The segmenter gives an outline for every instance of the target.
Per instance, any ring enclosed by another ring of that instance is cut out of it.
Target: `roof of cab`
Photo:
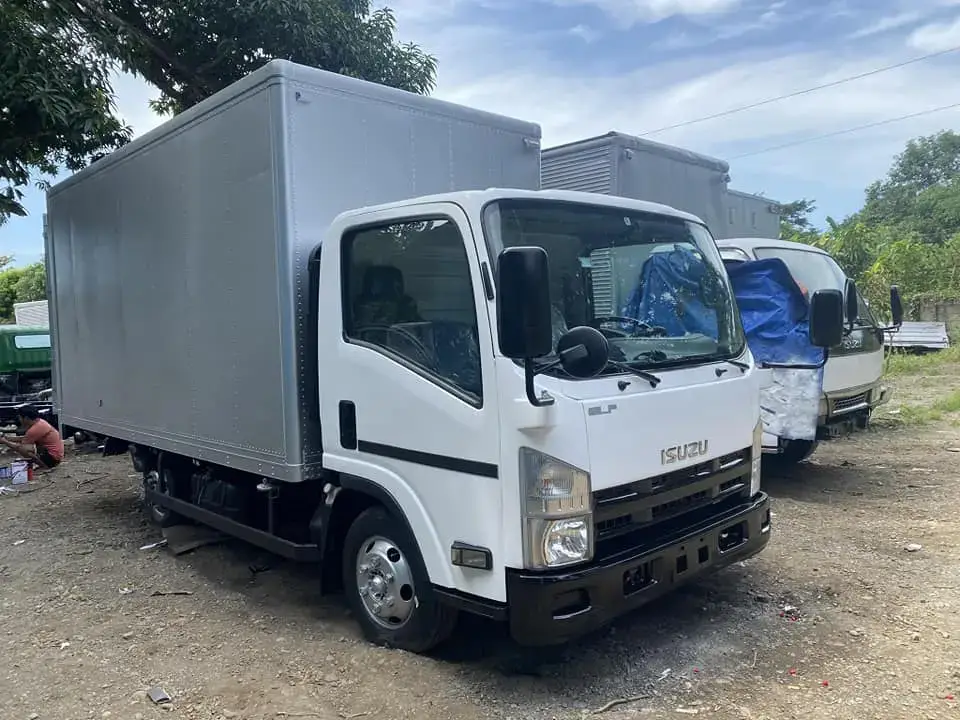
[[[347,211],[341,214],[340,218],[351,218],[375,212],[413,205],[449,202],[476,208],[481,207],[492,201],[507,199],[534,200],[551,200],[561,202],[586,204],[670,216],[702,224],[702,220],[696,216],[669,206],[657,203],[588,192],[564,190],[528,190],[492,188],[480,191],[461,191],[425,196],[417,198]]]
[[[827,252],[814,246],[788,240],[764,238],[724,238],[716,241],[719,248],[738,248],[747,251],[752,251],[758,248],[767,248],[788,249],[806,251],[822,254],[828,254]]]

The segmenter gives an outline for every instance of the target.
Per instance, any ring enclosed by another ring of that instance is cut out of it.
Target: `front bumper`
[[[877,384],[859,389],[853,392],[848,391],[842,396],[831,395],[825,398],[826,414],[819,417],[817,440],[827,440],[845,437],[860,430],[866,429],[869,425],[871,415],[877,407],[889,402],[892,392],[890,387]]]
[[[632,548],[594,562],[588,567],[548,573],[507,570],[507,594],[510,630],[515,641],[522,645],[540,646],[561,644],[604,626],[616,618],[640,607],[699,576],[753,556],[764,548],[770,537],[771,520],[768,495],[760,493],[747,503],[693,527],[689,527],[661,540],[657,545]]]
[[[0,426],[4,426],[16,424],[18,419],[18,410],[25,404],[29,404],[33,407],[40,413],[42,417],[49,419],[53,413],[53,406],[51,400],[43,400],[26,397],[20,398],[0,400]]]

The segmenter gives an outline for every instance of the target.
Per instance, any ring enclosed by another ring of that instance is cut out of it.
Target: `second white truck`
[[[590,631],[702,574],[758,553],[770,539],[771,514],[761,483],[758,379],[717,247],[699,218],[661,205],[575,192],[537,191],[539,127],[287,63],[273,62],[49,191],[47,246],[57,403],[64,428],[99,437],[108,453],[129,452],[143,477],[144,501],[157,523],[202,522],[290,558],[314,562],[323,591],[341,589],[369,640],[421,652],[445,640],[462,610],[505,621],[521,644],[556,644]],[[593,280],[602,265],[615,260],[623,271],[603,276],[634,296],[664,323],[623,319],[606,303],[611,289]],[[830,345],[840,336],[841,294],[827,289],[813,296],[813,341]],[[689,310],[686,329],[676,327],[677,307]]]
[[[814,425],[815,437],[783,437],[773,432],[764,432],[763,451],[775,455],[782,463],[791,464],[807,459],[815,450],[819,441],[843,436],[868,426],[872,413],[889,399],[890,390],[883,382],[885,332],[900,326],[903,318],[902,304],[897,288],[891,288],[892,329],[879,323],[859,292],[855,284],[828,253],[816,247],[790,241],[759,238],[729,238],[717,241],[723,261],[729,267],[756,260],[777,259],[783,262],[803,293],[808,295],[824,288],[843,292],[845,304],[845,328],[841,342],[830,349],[822,374],[820,399]]]

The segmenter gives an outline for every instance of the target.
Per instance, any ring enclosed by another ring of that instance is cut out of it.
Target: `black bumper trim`
[[[769,497],[762,492],[748,502],[700,524],[664,538],[657,545],[629,549],[583,568],[547,573],[539,573],[507,569],[507,597],[511,636],[521,645],[540,646],[561,644],[600,628],[616,618],[642,606],[697,577],[753,556],[764,548],[770,537]]]

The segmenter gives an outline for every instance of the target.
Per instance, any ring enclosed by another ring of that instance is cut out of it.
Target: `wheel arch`
[[[310,533],[321,552],[321,592],[325,594],[342,591],[341,563],[345,537],[351,525],[361,513],[372,507],[381,506],[404,527],[410,539],[415,545],[425,570],[433,583],[437,580],[430,571],[430,563],[425,553],[421,536],[416,533],[408,515],[399,501],[388,489],[368,479],[348,474],[339,474],[339,482],[315,512],[310,524]]]

